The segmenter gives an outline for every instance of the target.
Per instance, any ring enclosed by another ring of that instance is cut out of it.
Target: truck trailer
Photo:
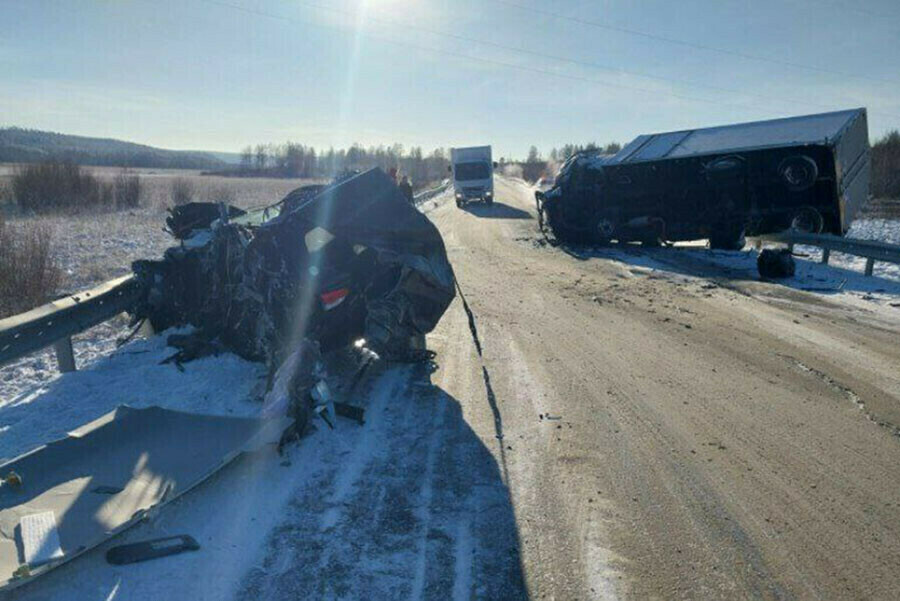
[[[454,193],[457,206],[461,207],[472,200],[479,200],[491,205],[493,201],[493,170],[496,165],[492,160],[491,146],[481,146],[479,147],[451,148],[451,164],[448,168],[452,174]]]
[[[870,158],[866,110],[862,108],[820,114],[639,136],[613,156],[596,151],[577,152],[564,163],[551,189],[536,194],[541,224],[547,223],[556,237],[564,241],[600,243],[640,241],[647,244],[708,238],[712,248],[733,249],[743,247],[744,235],[755,235],[792,229],[805,232],[843,235],[868,197]]]

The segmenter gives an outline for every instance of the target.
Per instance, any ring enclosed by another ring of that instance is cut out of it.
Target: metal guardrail
[[[71,336],[110,319],[129,308],[137,301],[140,293],[140,286],[133,275],[127,275],[104,283],[92,289],[64,297],[24,313],[0,320],[0,366],[51,345],[55,346],[60,371],[74,371],[76,367],[71,342]]]
[[[756,236],[760,240],[785,243],[792,249],[794,245],[802,245],[815,246],[823,249],[822,263],[828,264],[831,251],[855,255],[866,258],[865,275],[871,277],[875,261],[879,261],[900,264],[900,246],[883,242],[841,237],[828,234],[815,234],[787,231],[779,233]]]

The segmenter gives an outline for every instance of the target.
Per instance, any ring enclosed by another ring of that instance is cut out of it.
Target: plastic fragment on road
[[[122,565],[140,562],[182,553],[188,551],[196,551],[200,549],[199,543],[192,537],[188,535],[178,535],[122,545],[111,548],[106,554],[107,562],[114,565]]]
[[[336,413],[333,398],[327,383],[323,380],[319,380],[312,389],[311,396],[316,403],[315,412],[328,424],[331,429],[336,429]]]

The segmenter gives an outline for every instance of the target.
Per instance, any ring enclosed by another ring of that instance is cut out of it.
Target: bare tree
[[[241,155],[241,168],[245,170],[249,170],[252,168],[253,164],[254,155],[252,146],[248,145],[242,150]]]
[[[267,165],[269,156],[267,146],[262,144],[256,145],[256,169],[260,171],[264,170]]]

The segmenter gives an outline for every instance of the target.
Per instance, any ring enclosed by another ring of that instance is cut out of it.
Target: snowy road
[[[472,205],[460,211],[446,195],[424,204],[440,230],[474,316],[483,355],[478,354],[462,303],[457,298],[428,342],[438,354],[435,366],[383,366],[350,399],[368,406],[364,428],[342,420],[338,431],[319,430],[279,457],[273,452],[240,460],[115,543],[189,532],[201,542],[201,551],[130,566],[108,566],[101,547],[9,596],[18,599],[332,599],[893,598],[900,585],[900,443],[900,307],[900,283],[882,278],[861,278],[845,270],[804,263],[791,285],[761,284],[752,273],[752,254],[630,247],[583,251],[549,247],[536,232],[530,190],[513,180],[500,179],[494,207]],[[197,409],[209,403],[217,413],[243,415],[255,409],[247,398],[263,376],[258,367],[229,359],[230,378],[222,377],[213,358],[186,365],[185,373],[154,363],[167,352],[158,341],[137,341],[93,366],[0,406],[0,435],[8,435],[5,455],[41,441],[41,418],[52,435],[121,401]]]

